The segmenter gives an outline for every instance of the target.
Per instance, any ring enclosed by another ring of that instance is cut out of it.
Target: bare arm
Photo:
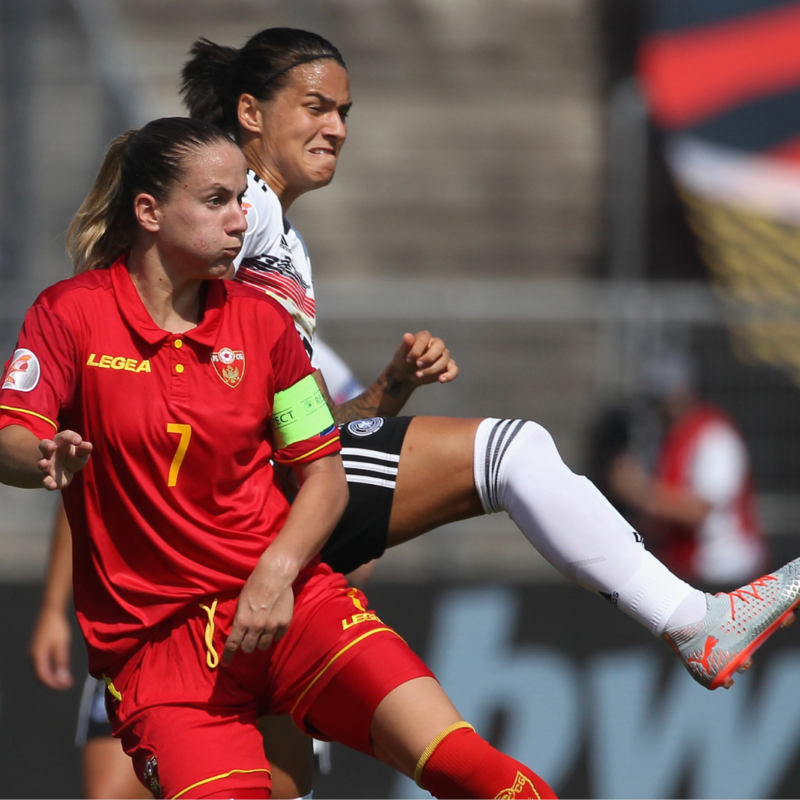
[[[702,524],[712,509],[712,505],[686,488],[670,486],[647,474],[634,458],[626,453],[616,459],[610,471],[609,482],[613,490],[625,501],[635,508],[647,514],[664,520],[692,526]]]
[[[72,635],[67,613],[72,586],[72,568],[71,535],[63,505],[59,503],[55,521],[48,568],[41,606],[30,644],[29,652],[37,676],[45,685],[55,689],[69,689],[73,683],[73,677],[70,671],[70,647]]]
[[[84,441],[80,435],[72,431],[58,431],[52,440],[48,439],[39,440],[32,432],[22,426],[11,425],[0,430],[0,482],[19,488],[44,488],[53,491],[65,488],[71,482],[73,475],[85,467],[92,451],[92,444]]]
[[[442,340],[423,330],[416,334],[406,333],[392,360],[374,382],[360,395],[342,404],[334,405],[319,372],[314,375],[330,407],[336,423],[340,425],[353,420],[377,416],[397,416],[417,387],[434,382],[446,383],[456,379],[459,370]]]
[[[43,474],[37,465],[42,457],[39,447],[39,439],[30,431],[22,426],[10,425],[0,430],[0,483],[19,488],[42,488]]]
[[[252,653],[256,649],[265,650],[285,633],[291,620],[294,602],[292,585],[300,572],[320,550],[332,532],[346,506],[348,490],[341,458],[338,454],[324,457],[296,468],[300,487],[283,528],[265,551],[241,592],[234,622],[223,652],[222,665],[229,665],[238,648],[245,653]]]

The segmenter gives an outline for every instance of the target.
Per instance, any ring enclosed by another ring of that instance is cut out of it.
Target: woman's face
[[[262,166],[278,184],[294,196],[327,185],[333,178],[339,153],[347,136],[346,118],[352,104],[347,71],[335,59],[325,58],[293,68],[289,73],[289,83],[270,100],[260,104],[262,111],[258,122],[260,141],[259,156],[263,161]]]
[[[155,205],[154,212],[156,246],[162,259],[187,279],[202,279],[225,276],[241,247],[247,224],[241,201],[246,188],[246,163],[239,147],[220,141],[204,148],[187,160],[184,175],[172,188],[166,200]]]

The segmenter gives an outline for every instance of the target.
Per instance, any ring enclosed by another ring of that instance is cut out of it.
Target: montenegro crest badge
[[[227,386],[236,387],[242,381],[245,369],[245,356],[243,351],[236,351],[224,346],[218,351],[212,353],[211,358],[212,363],[217,374]]]

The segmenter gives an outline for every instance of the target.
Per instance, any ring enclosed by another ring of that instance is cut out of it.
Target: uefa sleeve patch
[[[14,352],[12,360],[0,389],[10,389],[23,392],[32,391],[38,384],[41,372],[39,360],[31,350],[20,348]]]
[[[333,423],[333,418],[313,375],[308,375],[293,386],[275,395],[270,423],[279,449],[316,436],[329,429]]]

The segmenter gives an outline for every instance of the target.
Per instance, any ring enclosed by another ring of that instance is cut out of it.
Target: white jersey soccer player
[[[509,490],[505,506],[490,488],[497,482],[497,475],[487,480],[476,470],[476,485],[487,513],[504,508],[527,537],[548,560],[577,581],[574,566],[577,562],[564,556],[572,548],[598,547],[616,557],[607,563],[605,557],[590,560],[602,562],[599,574],[581,582],[597,591],[597,584],[610,583],[620,574],[632,573],[623,589],[630,599],[620,603],[622,592],[611,595],[600,591],[654,632],[665,636],[698,682],[714,687],[733,683],[730,674],[744,663],[769,632],[749,635],[747,645],[731,649],[717,670],[698,666],[696,656],[709,636],[718,634],[727,617],[715,607],[704,616],[702,610],[711,599],[674,576],[649,553],[625,542],[626,523],[593,488],[573,483],[582,480],[567,469],[554,448],[546,466],[528,464],[521,475],[509,474],[505,483],[523,482],[517,491]],[[284,215],[279,196],[250,169],[245,200],[249,226],[237,262],[236,279],[263,289],[281,303],[291,315],[315,366],[316,307],[310,259],[302,238]],[[362,518],[368,505],[352,495],[353,484],[368,483],[394,489],[399,463],[399,447],[406,430],[401,430],[394,444],[398,452],[393,468],[379,462],[392,454],[378,453],[376,444],[368,439],[383,426],[383,421],[366,419],[350,423],[343,429],[342,450],[351,496],[345,516],[323,551],[323,558],[344,573],[359,566],[357,555],[361,546],[361,564],[382,554],[386,544],[381,529],[388,521],[368,526],[371,534],[362,541],[379,540],[381,545],[370,552],[356,541],[343,540],[341,562],[336,562],[337,535]],[[531,470],[541,476],[540,490],[548,478],[556,481],[559,494],[566,484],[591,512],[597,531],[576,522],[574,535],[565,537],[565,509],[549,497],[531,501],[527,477]],[[787,621],[798,602],[798,592],[786,589],[800,572],[800,559],[765,580],[774,581],[774,594],[759,611],[769,619],[768,631]],[[476,435],[476,450],[489,450],[489,445],[479,447],[482,437],[492,439],[500,426],[509,434],[510,426],[522,423],[484,419]],[[366,454],[370,444],[376,448],[368,463],[353,469],[352,453]],[[369,475],[369,470],[391,470],[391,481]],[[550,525],[542,526],[543,514],[555,513]],[[627,562],[643,560],[638,568]],[[541,535],[545,528],[553,528],[549,534]],[[363,442],[352,438],[366,436]],[[606,576],[602,567],[611,568]]]

